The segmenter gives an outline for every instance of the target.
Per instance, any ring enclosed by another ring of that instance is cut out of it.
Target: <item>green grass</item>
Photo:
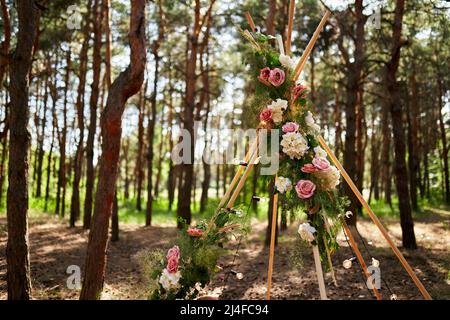
[[[145,204],[143,201],[143,207],[141,211],[136,210],[136,199],[129,198],[131,199],[119,201],[119,220],[124,223],[141,224],[141,225],[145,223]],[[175,224],[176,220],[176,212],[177,204],[175,200],[171,211],[167,210],[169,205],[167,198],[158,198],[153,203],[153,208],[152,223],[157,224]],[[200,205],[197,200],[192,206],[192,216],[193,220],[207,220],[211,218],[220,200],[216,198],[209,198],[205,212],[202,213],[199,211]],[[251,209],[249,213],[250,214],[260,220],[265,219],[267,214],[267,203],[262,203],[258,207],[258,212],[255,214]],[[247,211],[249,205],[240,206],[243,211]]]
[[[142,211],[136,210],[136,198],[124,199],[123,195],[119,193],[119,219],[120,223],[129,224],[134,224],[145,225],[146,202],[142,200]],[[176,217],[177,201],[173,202],[172,210],[167,209],[169,206],[168,199],[161,197],[154,200],[153,205],[152,224],[156,225],[167,224],[176,225]],[[53,214],[56,206],[56,200],[54,196],[50,196],[47,202],[47,208],[45,202],[45,197],[38,198],[34,197],[30,197],[29,202],[29,217],[39,217],[42,213]],[[207,220],[212,216],[219,202],[218,198],[209,198],[206,209],[202,214],[199,210],[200,206],[199,200],[192,204],[192,217],[194,221]],[[255,213],[251,208],[248,213],[259,220],[267,219],[267,202],[258,203],[258,211]],[[64,220],[68,220],[70,213],[70,194],[66,194],[65,215]],[[0,216],[6,216],[6,207],[5,205],[0,208]],[[83,212],[84,194],[85,193],[81,192],[81,212]],[[239,206],[245,213],[248,209],[248,204]],[[79,220],[78,225],[81,223]]]
[[[146,201],[142,200],[142,211],[136,209],[136,198],[124,199],[123,194],[119,194],[119,223],[145,225]],[[165,224],[170,224],[174,225],[176,222],[176,211],[177,205],[176,198],[171,210],[168,209],[168,200],[164,197],[160,197],[153,202],[153,209],[152,224],[156,225]],[[46,209],[44,197],[38,198],[31,196],[29,202],[29,215],[32,217],[38,216],[44,212],[54,214],[56,203],[55,197],[53,194],[49,197]],[[377,216],[382,217],[399,218],[398,199],[395,195],[392,199],[392,207],[382,200],[372,200],[370,205]],[[430,212],[429,208],[435,208],[445,210],[449,210],[450,208],[442,203],[442,199],[437,195],[432,195],[431,200],[425,198],[419,200],[419,211],[414,212],[414,217],[422,217]],[[206,209],[204,213],[199,213],[199,200],[192,204],[192,217],[194,221],[203,220],[208,220],[214,212],[219,201],[217,198],[210,198]],[[260,221],[267,220],[267,215],[268,201],[258,203],[258,209],[256,213],[250,208],[249,214]],[[69,189],[66,196],[65,220],[69,219],[70,211],[71,192]],[[3,203],[0,209],[0,216],[5,216],[6,208],[6,193],[3,198]],[[248,196],[245,204],[239,205],[240,209],[247,213],[250,200]],[[84,191],[80,192],[81,202],[81,210],[83,213]],[[238,199],[237,204],[242,203],[242,199]]]

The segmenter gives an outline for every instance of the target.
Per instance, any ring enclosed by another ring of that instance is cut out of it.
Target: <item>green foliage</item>
[[[244,233],[247,228],[243,225],[237,223],[238,219],[234,209],[229,211],[224,210],[220,212],[210,221],[201,220],[193,229],[186,225],[179,232],[173,248],[178,248],[180,253],[179,261],[177,258],[178,272],[170,273],[169,271],[169,258],[165,259],[163,251],[157,250],[144,253],[138,256],[142,270],[146,276],[150,290],[150,299],[193,299],[206,287],[214,275],[219,257],[224,254],[223,243],[227,241],[231,234]],[[180,276],[176,285],[169,287],[165,286],[163,277],[167,272],[173,276]],[[168,263],[167,269],[165,263]]]

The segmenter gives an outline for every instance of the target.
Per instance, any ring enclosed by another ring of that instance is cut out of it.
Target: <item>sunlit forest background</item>
[[[302,83],[308,87],[315,112],[325,138],[378,216],[392,224],[392,228],[410,229],[413,221],[436,223],[441,228],[436,237],[444,239],[437,264],[440,272],[438,295],[448,297],[449,266],[448,243],[450,208],[449,146],[450,116],[450,4],[446,1],[405,1],[400,43],[395,49],[393,33],[397,7],[402,1],[329,1],[297,0],[292,48],[294,57],[300,57],[327,7],[334,13],[320,36],[302,76]],[[147,58],[143,86],[127,102],[123,115],[118,174],[111,225],[113,240],[128,241],[132,226],[174,229],[180,217],[188,221],[209,218],[238,168],[234,163],[210,164],[201,159],[204,152],[224,161],[226,150],[235,139],[230,130],[256,128],[261,107],[253,103],[254,82],[245,65],[251,53],[239,30],[249,28],[244,13],[250,12],[259,30],[265,33],[286,36],[289,0],[196,1],[148,0],[145,8],[146,54]],[[130,0],[61,1],[42,1],[29,74],[29,122],[28,185],[30,228],[32,237],[44,225],[57,225],[68,237],[87,236],[94,210],[101,150],[100,120],[113,81],[129,64]],[[0,235],[0,248],[5,246],[10,131],[16,124],[10,120],[11,102],[10,57],[17,45],[18,13],[14,0],[0,0]],[[252,172],[237,202],[254,217],[261,243],[268,242],[267,229],[270,179],[260,176],[258,168]],[[178,143],[181,129],[193,126],[196,122],[196,164],[192,165],[192,175],[187,167],[173,163],[171,152]],[[356,226],[367,221],[366,214],[343,182],[340,191],[350,197],[353,215],[348,222]],[[404,239],[398,229],[398,241],[406,248],[423,247],[428,231],[419,227],[415,237]],[[280,207],[279,238],[293,224],[295,216]],[[393,56],[400,54],[398,69],[394,71]],[[36,295],[44,298],[53,295],[45,290]],[[396,79],[395,87],[389,87],[389,75]],[[0,266],[0,276],[5,278],[6,267]],[[38,288],[47,287],[46,282],[40,278]],[[263,201],[254,201],[254,196],[261,197]]]

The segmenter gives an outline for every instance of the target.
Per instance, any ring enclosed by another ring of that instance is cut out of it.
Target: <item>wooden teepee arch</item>
[[[319,142],[341,174],[344,179],[367,212],[370,218],[377,227],[400,262],[413,281],[416,286],[426,300],[431,300],[431,297],[400,251],[396,246],[386,230],[376,215],[365,200],[360,192],[344,168],[325,141],[320,135],[318,138]],[[214,217],[211,221],[210,228],[216,217],[224,207],[229,210],[233,207],[236,199],[243,187],[252,169],[259,159],[258,155],[259,139],[257,137],[250,147],[244,159],[244,163],[241,164],[219,204]],[[270,301],[275,245],[275,238],[278,207],[278,193],[274,194],[271,234],[269,256],[268,273],[266,299]],[[298,79],[323,28],[331,15],[331,12],[327,10],[324,15],[296,66],[294,73],[294,81]],[[345,233],[358,261],[361,266],[366,277],[369,278],[371,275],[356,243],[348,227],[344,222],[343,224]],[[286,42],[286,54],[289,55],[291,50],[291,40],[293,25],[295,6],[295,0],[291,0],[289,8],[288,30]],[[256,27],[250,14],[247,12],[245,15],[252,31],[256,32]],[[377,300],[381,300],[381,295],[374,285],[372,289]]]

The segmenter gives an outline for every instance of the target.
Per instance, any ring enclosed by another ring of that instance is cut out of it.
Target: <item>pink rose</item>
[[[266,108],[260,114],[260,119],[261,121],[270,122],[272,119],[272,113],[273,115],[272,109]]]
[[[273,85],[277,87],[281,86],[284,83],[285,79],[285,75],[284,71],[278,68],[276,68],[270,71],[269,82]]]
[[[328,160],[326,158],[320,157],[315,157],[312,162],[315,167],[320,170],[324,171],[329,169],[330,168],[330,164]]]
[[[302,172],[307,173],[313,173],[317,171],[317,168],[312,164],[305,164],[301,169]]]
[[[285,133],[294,132],[298,131],[299,127],[299,125],[297,123],[293,122],[289,122],[282,126],[282,131]]]
[[[168,259],[167,267],[166,267],[169,273],[176,273],[178,270],[179,265],[179,261],[177,257],[175,256],[170,256]]]
[[[193,237],[201,237],[203,234],[203,230],[198,228],[189,228],[187,231],[188,234]]]
[[[306,97],[306,91],[307,87],[302,85],[296,85],[292,91],[292,96],[294,101],[300,98],[302,98]]]
[[[312,181],[308,180],[299,180],[295,188],[298,196],[298,197],[302,199],[308,199],[312,197],[316,188],[316,186]]]
[[[167,255],[167,259],[169,259],[171,257],[176,257],[178,260],[180,257],[180,251],[179,247],[175,245],[176,246],[174,246],[170,249],[168,251]]]
[[[260,74],[258,78],[258,80],[266,85],[270,86],[269,79],[271,71],[268,67],[265,68],[261,69]]]

